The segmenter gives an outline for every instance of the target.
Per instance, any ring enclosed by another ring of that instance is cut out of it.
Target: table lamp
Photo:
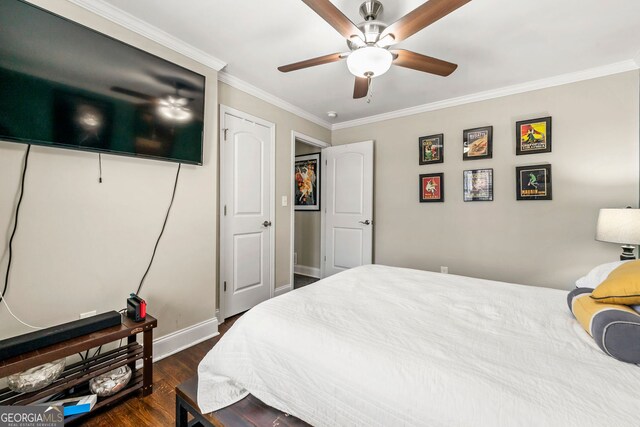
[[[637,259],[634,253],[635,245],[640,245],[640,209],[633,209],[628,207],[623,209],[600,209],[597,225],[596,236],[596,240],[604,242],[618,243],[622,245],[622,253],[619,260],[628,260]]]

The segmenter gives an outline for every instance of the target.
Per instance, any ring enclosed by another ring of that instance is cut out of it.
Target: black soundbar
[[[109,312],[44,329],[0,341],[0,361],[55,344],[84,335],[121,324],[121,315],[115,311]]]

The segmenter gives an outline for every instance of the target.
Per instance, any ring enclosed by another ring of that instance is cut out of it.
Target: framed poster
[[[420,137],[418,142],[419,146],[419,164],[421,165],[437,163],[443,163],[444,159],[443,147],[444,141],[443,133],[435,135]]]
[[[320,153],[314,153],[312,154],[295,156],[294,177],[295,194],[294,198],[295,211],[320,211],[320,182],[319,178],[320,170]]]
[[[478,169],[474,170],[465,170],[463,173],[463,181],[464,189],[463,198],[465,202],[476,201],[493,201],[493,169]]]
[[[552,152],[552,117],[545,117],[536,119],[520,121],[516,122],[516,154],[520,155]]]
[[[421,174],[419,177],[419,199],[421,203],[432,202],[444,202],[444,173],[434,173],[430,174]]]
[[[463,160],[489,159],[492,158],[492,142],[493,126],[488,126],[484,127],[476,128],[463,131]]]
[[[516,167],[516,180],[517,200],[552,200],[552,189],[551,164],[541,164],[543,165],[526,166]]]

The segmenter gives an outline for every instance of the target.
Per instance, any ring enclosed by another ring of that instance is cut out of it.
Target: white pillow
[[[594,268],[585,276],[577,280],[575,284],[577,288],[587,288],[594,289],[607,278],[612,271],[627,261],[618,261],[600,265]]]

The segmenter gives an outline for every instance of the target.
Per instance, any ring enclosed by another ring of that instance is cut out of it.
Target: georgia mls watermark
[[[29,406],[0,406],[0,427],[60,427],[64,426],[64,421],[63,408],[60,406],[51,406],[31,405]]]

